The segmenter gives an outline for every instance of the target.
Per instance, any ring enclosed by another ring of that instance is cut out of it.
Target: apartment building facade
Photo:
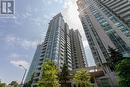
[[[31,65],[27,76],[25,82],[25,83],[29,81],[33,74],[33,80],[32,87],[35,87],[37,82],[39,81],[42,75],[41,74],[41,70],[43,62],[44,64],[44,59],[48,58],[54,61],[57,66],[59,69],[60,71],[62,68],[64,63],[67,64],[69,70],[71,71],[74,68],[72,67],[78,68],[82,68],[86,66],[86,59],[82,42],[81,37],[81,36],[77,30],[72,34],[67,23],[66,24],[61,13],[60,13],[53,17],[53,18],[50,22],[48,28],[45,38],[44,42],[40,45],[38,46],[35,54]],[[74,49],[75,49],[77,53],[76,55],[78,56],[73,56],[72,53],[74,53],[72,49]],[[79,43],[75,46],[79,46],[75,48],[73,48],[71,45],[75,43]],[[76,61],[78,62],[75,66],[75,62],[72,61],[72,58],[74,61],[74,57],[75,58],[79,59]],[[73,36],[74,38],[76,35],[76,39],[72,41],[71,41]],[[80,67],[75,67],[76,65]]]
[[[107,8],[121,20],[129,27],[130,27],[130,0],[98,0],[101,4]]]
[[[116,49],[124,55],[122,56],[129,57],[130,55],[130,37],[129,39],[130,30],[128,26],[122,21],[108,8],[101,3],[100,2],[104,0],[78,0],[77,2],[78,8],[79,14],[80,12],[79,16],[81,20],[86,36],[88,40],[88,42],[92,52],[96,65],[99,66],[103,67],[104,71],[104,73],[111,79],[111,83],[112,81],[114,87],[116,87],[116,83],[115,80],[116,78],[114,72],[112,71],[111,70],[107,63],[110,57],[109,50],[108,52],[109,47]],[[110,0],[106,0],[107,2],[112,1]],[[116,0],[112,0],[114,1]],[[125,0],[121,0],[123,1]]]
[[[87,61],[84,49],[82,41],[82,37],[79,32],[80,31],[71,29],[70,32],[71,47],[72,59],[72,68],[75,69],[88,67]]]

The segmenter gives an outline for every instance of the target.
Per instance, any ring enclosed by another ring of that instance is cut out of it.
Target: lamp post
[[[24,69],[24,73],[21,81],[21,87],[23,86],[24,82],[24,80],[27,70],[23,65],[18,65]]]

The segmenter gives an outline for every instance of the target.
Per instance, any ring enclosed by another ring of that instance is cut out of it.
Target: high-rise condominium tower
[[[46,36],[44,42],[40,45],[40,49],[37,54],[37,51],[36,53],[37,57],[34,57],[33,61],[34,60],[39,60],[37,61],[32,62],[31,66],[30,65],[30,70],[29,70],[27,78],[32,78],[29,76],[33,74],[32,73],[34,73],[33,84],[32,84],[33,86],[37,84],[35,83],[40,79],[41,75],[41,67],[43,63],[43,61],[45,58],[49,58],[54,61],[59,68],[60,70],[65,62],[68,66],[68,69],[71,70],[72,70],[72,66],[71,53],[70,38],[69,33],[69,28],[67,24],[68,23],[65,23],[61,14],[60,12],[58,15],[54,16],[52,20],[50,21],[47,33],[46,32]],[[35,65],[35,67],[37,68],[35,69],[36,68],[32,68],[34,64]],[[38,64],[36,65],[35,64]],[[31,71],[31,74],[30,72]]]
[[[38,45],[33,58],[31,65],[25,80],[25,83],[29,81],[33,78],[34,72],[35,71],[37,70],[38,62],[39,64],[40,57],[42,50],[42,45]]]
[[[130,0],[96,0],[100,2],[97,3],[101,4],[107,8],[121,20],[129,27],[130,27]]]
[[[105,73],[109,76],[110,76],[114,83],[114,81],[115,81],[111,73],[111,70],[107,64],[107,60],[108,61],[110,57],[109,56],[108,48],[110,47],[118,49],[123,55],[123,56],[128,57],[130,56],[130,30],[128,26],[124,22],[120,20],[118,16],[113,13],[112,10],[109,9],[109,7],[107,7],[101,3],[99,2],[106,1],[116,1],[112,3],[116,3],[117,1],[121,1],[121,0],[78,0],[77,2],[78,8],[79,14],[80,12],[79,16],[81,20],[84,30],[90,46],[94,59],[96,64],[103,67]],[[122,1],[126,1],[127,0],[123,0]]]
[[[71,29],[70,32],[71,47],[72,57],[72,68],[75,69],[79,68],[83,68],[87,66],[88,66],[87,63],[85,52],[83,47],[82,38],[78,30],[75,30]]]
[[[72,63],[76,64],[72,60],[72,59],[77,58],[77,61],[79,61],[76,67],[76,68],[85,67],[86,62],[85,57],[83,46],[81,41],[81,37],[78,31],[75,31],[75,35],[72,35],[71,35],[68,24],[64,22],[63,18],[61,13],[60,13],[53,17],[54,18],[50,21],[49,25],[44,42],[40,45],[38,46],[35,54],[31,65],[27,76],[26,78],[26,82],[30,80],[32,76],[33,75],[33,81],[32,86],[35,86],[37,82],[41,77],[41,67],[44,62],[43,62],[45,58],[49,58],[55,62],[55,64],[60,68],[58,69],[62,69],[62,67],[64,63],[67,64],[69,70],[72,70]],[[75,43],[79,43],[75,45],[77,46],[76,48],[72,48],[71,46],[71,42],[73,45]],[[75,36],[77,38],[72,42],[72,41],[70,41],[72,36],[73,37]],[[75,54],[72,58],[72,53],[74,53],[75,52],[78,53],[76,57]],[[73,51],[72,49],[75,49],[74,52]],[[33,74],[34,73],[34,76]]]

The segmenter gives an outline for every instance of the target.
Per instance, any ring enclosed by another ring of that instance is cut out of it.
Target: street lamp
[[[24,80],[27,70],[23,65],[18,65],[21,67],[25,70],[25,71],[22,78],[21,83],[21,87],[24,83]]]

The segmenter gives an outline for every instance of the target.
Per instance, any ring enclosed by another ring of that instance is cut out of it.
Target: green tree
[[[110,54],[110,58],[108,59],[108,63],[111,69],[111,70],[115,71],[115,67],[117,63],[118,64],[123,58],[122,54],[116,49],[114,49],[110,47],[107,47],[110,49],[108,49]]]
[[[19,85],[17,81],[12,81],[9,85],[12,87],[19,87]]]
[[[6,83],[0,83],[0,87],[7,87]]]
[[[122,87],[130,87],[130,59],[126,59],[128,58],[124,59],[120,62],[120,63],[116,65],[116,71],[119,78],[119,85]]]
[[[30,80],[31,81],[26,82],[23,86],[24,87],[31,87],[32,81],[33,83],[34,74],[34,72]]]
[[[69,83],[69,77],[68,79],[69,73],[68,66],[65,64],[64,63],[62,70],[60,74],[60,79],[61,87],[68,87]]]
[[[82,68],[82,69],[77,70],[75,74],[74,75],[73,79],[75,83],[78,83],[76,84],[80,85],[80,87],[91,87],[90,75],[88,71],[88,70]]]
[[[58,79],[58,75],[59,71],[55,64],[52,60],[46,59],[43,64],[42,67],[42,77],[38,82],[38,87],[60,87],[59,80]]]
[[[32,82],[31,81],[31,80],[27,82],[22,86],[25,87],[31,87]]]

